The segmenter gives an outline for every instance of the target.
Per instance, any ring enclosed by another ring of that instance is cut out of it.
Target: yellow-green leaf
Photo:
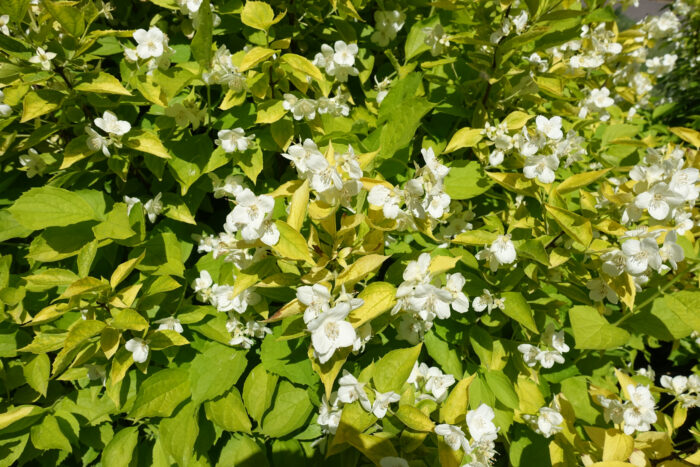
[[[292,196],[290,203],[290,207],[287,222],[293,229],[300,231],[305,218],[309,199],[309,181],[307,178],[298,190],[297,189]]]
[[[512,111],[504,120],[509,130],[518,130],[522,128],[528,121],[534,117],[534,115],[530,115],[525,112],[519,111]]]
[[[407,426],[413,430],[418,431],[430,432],[435,428],[435,423],[430,418],[417,408],[409,405],[401,405],[396,413],[397,418]]]
[[[349,322],[356,328],[357,328],[379,316],[383,313],[392,308],[395,303],[396,288],[392,284],[385,282],[372,282],[357,296],[365,301],[363,305],[351,312],[348,317]]]
[[[284,12],[275,17],[272,8],[267,3],[258,1],[247,1],[241,13],[241,20],[244,24],[253,28],[266,31],[273,25],[280,21],[284,16]]]
[[[239,67],[239,71],[243,72],[253,68],[275,54],[276,52],[275,50],[262,47],[254,47],[246,53]]]
[[[127,138],[124,143],[127,147],[165,159],[169,159],[172,157],[161,141],[157,134],[149,130],[133,130],[126,135]]]
[[[564,232],[572,238],[586,247],[590,244],[593,238],[591,222],[584,217],[564,209],[547,204],[545,204],[546,210],[554,219]]]
[[[296,230],[284,221],[278,220],[275,223],[280,233],[280,238],[276,245],[271,248],[283,257],[287,259],[305,261],[313,265],[315,264],[308,248],[306,241],[299,231]]]
[[[318,81],[323,81],[323,76],[318,68],[308,59],[302,56],[290,53],[288,53],[281,56],[281,60],[289,65],[293,69],[309,76]]]
[[[131,92],[124,87],[119,80],[110,74],[104,72],[100,72],[96,75],[92,75],[83,79],[80,83],[75,86],[75,90],[85,92],[102,93],[132,96]]]
[[[371,254],[359,258],[353,262],[350,266],[338,275],[335,284],[335,288],[339,289],[341,285],[346,284],[347,288],[351,288],[355,283],[364,278],[366,278],[380,267],[384,261],[390,257],[376,254]]]
[[[580,173],[567,178],[566,180],[557,186],[556,191],[562,194],[570,192],[582,187],[589,185],[602,177],[610,171],[610,169],[602,169],[602,170]]]
[[[446,153],[452,152],[459,149],[476,146],[483,138],[483,129],[477,128],[470,128],[466,127],[459,130],[454,134],[443,152]]]

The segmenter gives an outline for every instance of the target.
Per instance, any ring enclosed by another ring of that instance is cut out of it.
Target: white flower
[[[461,428],[453,425],[445,424],[440,424],[435,426],[434,430],[437,435],[443,436],[445,442],[452,450],[457,451],[467,442],[465,435]]]
[[[672,390],[675,395],[679,395],[685,392],[688,387],[688,378],[684,376],[680,375],[673,377],[667,375],[663,375],[660,379],[661,386],[667,389]]]
[[[133,34],[133,38],[137,41],[136,54],[142,59],[156,58],[163,55],[166,41],[164,33],[157,26],[151,26],[148,31],[141,29],[136,30]]]
[[[9,37],[10,33],[8,25],[10,19],[9,15],[5,14],[0,16],[0,31],[5,35]]]
[[[42,47],[38,47],[36,51],[36,55],[32,56],[29,60],[30,63],[34,63],[40,65],[42,69],[47,70],[51,70],[51,61],[55,58],[57,54],[53,52],[49,52],[45,51]]]
[[[304,320],[307,324],[321,314],[330,308],[331,295],[327,288],[320,284],[315,284],[312,286],[304,286],[298,287],[296,295],[299,302],[307,306],[306,310],[304,312]]]
[[[161,202],[162,193],[159,192],[154,198],[146,202],[144,206],[144,210],[150,222],[154,223],[157,217],[162,211],[164,207],[162,201]]]
[[[437,56],[443,53],[450,45],[449,36],[445,33],[441,24],[437,24],[432,28],[427,27],[423,29],[425,36],[425,43],[431,47],[431,56]]]
[[[547,407],[543,407],[539,409],[539,415],[536,422],[537,426],[537,432],[548,438],[559,432],[563,429],[562,425],[564,420],[561,414],[555,409]]]
[[[319,409],[319,414],[316,422],[322,427],[324,433],[335,434],[339,424],[342,412],[342,410],[338,406],[337,392],[332,392],[329,404],[325,394],[322,395],[321,405]]]
[[[535,155],[526,157],[523,172],[526,178],[531,179],[537,178],[542,183],[547,184],[552,183],[555,179],[555,172],[559,166],[560,162],[558,157],[553,154],[548,155]]]
[[[393,391],[390,391],[385,393],[381,393],[375,390],[375,398],[374,402],[372,406],[372,412],[377,418],[381,419],[385,416],[390,404],[396,402],[400,400],[401,396]]]
[[[136,204],[141,202],[139,198],[135,197],[130,197],[126,195],[124,195],[123,200],[124,202],[127,206],[127,215],[129,215],[132,209]]]
[[[295,120],[303,120],[301,119],[312,120],[315,118],[317,110],[317,103],[313,100],[305,98],[300,99],[291,94],[284,94],[283,108],[286,110],[291,110]]]
[[[343,41],[336,41],[334,45],[335,51],[333,59],[337,65],[348,67],[353,67],[355,60],[355,56],[358,52],[357,44],[347,44]]]
[[[447,396],[447,392],[450,386],[452,386],[455,382],[454,376],[450,374],[443,374],[439,368],[433,367],[428,370],[427,376],[427,380],[425,384],[425,391],[430,392],[436,401],[437,402],[442,402]]]
[[[440,220],[448,210],[450,205],[451,200],[450,196],[443,192],[439,192],[435,193],[431,193],[423,200],[423,208],[431,218]]]
[[[697,184],[700,172],[697,168],[690,167],[675,172],[671,178],[668,188],[687,201],[695,201],[698,197],[700,189]]]
[[[352,352],[356,353],[364,351],[366,343],[370,341],[372,337],[372,325],[368,322],[356,329],[356,334],[357,336],[353,344]]]
[[[249,288],[242,291],[238,294],[234,296],[234,287],[227,285],[215,285],[212,288],[212,294],[211,301],[212,305],[216,307],[219,312],[223,312],[234,311],[240,314],[244,313],[247,309],[249,305],[255,305],[261,301],[260,295],[254,292],[254,288]]]
[[[394,39],[399,31],[402,29],[405,19],[405,15],[401,12],[396,10],[390,11],[383,11],[379,10],[374,12],[374,18],[376,23],[375,30],[370,39],[373,42],[381,47],[386,47],[390,41]]]
[[[409,303],[412,309],[416,310],[422,319],[429,320],[436,316],[442,319],[446,319],[450,317],[450,310],[451,294],[447,291],[439,288],[431,284],[418,284],[409,300]]]
[[[170,330],[174,331],[178,333],[183,333],[183,328],[180,322],[177,318],[172,317],[168,317],[155,321],[156,324],[159,324],[158,330]]]
[[[133,359],[136,363],[142,363],[146,361],[148,357],[149,351],[149,347],[147,343],[143,340],[139,338],[132,338],[126,342],[125,347],[128,351],[132,353]]]
[[[208,302],[211,292],[211,288],[213,285],[213,281],[210,274],[206,270],[202,270],[199,277],[192,282],[192,287],[197,295],[198,299],[203,302]]]
[[[429,269],[431,261],[431,257],[429,253],[422,253],[416,261],[412,261],[408,263],[402,277],[404,281],[419,283],[429,281]]]
[[[32,148],[30,148],[27,154],[19,155],[19,161],[22,167],[26,169],[26,174],[28,178],[32,178],[36,175],[41,175],[46,168],[46,164],[36,150]]]
[[[601,257],[604,261],[602,268],[604,273],[610,276],[614,277],[618,276],[624,272],[626,267],[626,257],[624,253],[619,249],[615,249],[602,255]]]
[[[371,410],[371,405],[368,397],[364,389],[365,383],[361,383],[350,373],[346,370],[343,370],[343,376],[339,379],[338,400],[344,403],[352,403],[359,400],[361,404],[367,411]]]
[[[638,194],[635,200],[635,205],[640,209],[646,209],[651,217],[658,220],[663,220],[667,218],[672,208],[679,205],[684,201],[682,196],[670,189],[666,183],[661,182],[654,185],[647,191]]]
[[[85,130],[88,136],[86,143],[89,148],[94,151],[101,151],[105,157],[110,157],[109,145],[111,144],[111,140],[101,135],[91,128],[92,127],[87,126]]]
[[[215,140],[215,143],[223,148],[226,153],[239,152],[243,152],[247,150],[256,136],[253,134],[246,136],[242,128],[236,128],[231,130],[222,130],[217,133],[218,139]]]
[[[492,421],[495,416],[493,409],[485,404],[482,403],[477,409],[468,411],[466,415],[466,421],[471,437],[478,443],[496,441],[498,430]]]
[[[222,181],[214,172],[208,174],[212,181],[214,198],[230,197],[234,197],[234,198],[244,190],[243,181],[243,177],[240,175],[229,175]]]
[[[102,118],[99,117],[94,120],[95,125],[110,135],[121,136],[130,131],[131,127],[130,122],[119,120],[115,114],[110,111],[104,111]]]
[[[555,363],[563,364],[566,361],[559,351],[555,350],[539,350],[538,354],[536,355],[535,359],[540,362],[541,366],[545,368],[552,368]]]
[[[0,92],[0,116],[5,117],[9,116],[10,115],[12,110],[10,106],[6,104],[4,104],[4,94],[1,89]]]
[[[542,115],[538,115],[535,120],[537,129],[539,133],[551,139],[558,140],[563,137],[562,126],[562,121],[561,117],[557,116],[548,119]]]
[[[602,110],[613,105],[615,101],[609,97],[610,93],[609,89],[606,87],[601,87],[603,88],[593,89],[590,91],[589,98],[590,101],[597,109]]]
[[[538,348],[530,344],[520,344],[517,348],[523,355],[523,359],[527,366],[534,367],[537,363],[537,356],[539,352]]]
[[[350,311],[350,305],[346,303],[339,303],[327,311],[322,313],[315,319],[308,323],[308,330],[311,331],[311,339],[315,354],[321,364],[325,363],[330,359],[337,349],[352,346],[356,337],[355,331],[352,325],[344,320]]]
[[[587,281],[586,286],[589,290],[589,298],[594,301],[602,301],[606,298],[610,303],[617,304],[619,300],[617,293],[611,288],[600,278],[595,278]]]
[[[499,299],[492,295],[491,292],[484,288],[482,295],[475,298],[472,304],[475,311],[480,312],[486,310],[490,313],[493,309],[498,308],[503,309],[505,305],[504,306],[505,299],[501,298]]]
[[[627,386],[627,392],[629,395],[630,404],[625,407],[623,415],[624,423],[624,433],[630,435],[636,431],[649,431],[651,424],[656,422],[657,418],[655,411],[655,402],[647,386],[631,384]]]
[[[327,162],[314,141],[308,138],[303,141],[303,144],[297,144],[291,145],[286,152],[281,155],[293,162],[296,169],[300,176],[305,177],[310,171],[309,164],[313,167],[317,167]],[[320,158],[322,162],[318,160]]]
[[[654,269],[659,269],[662,263],[658,246],[655,239],[651,238],[644,238],[641,240],[632,239],[625,241],[622,245],[622,250],[627,258],[626,263],[626,270],[631,274],[635,275],[644,273],[650,265]]]
[[[620,424],[623,422],[623,418],[624,406],[620,400],[614,399],[609,399],[599,395],[598,400],[599,404],[604,407],[604,418],[607,423],[612,422],[616,424]]]
[[[501,235],[491,244],[490,249],[500,264],[512,264],[516,259],[516,252],[515,247],[511,240],[511,236],[507,234],[505,235]]]
[[[469,309],[470,303],[468,297],[464,294],[463,290],[466,280],[461,273],[456,273],[446,275],[446,284],[444,289],[449,292],[452,296],[451,306],[453,310],[459,313],[466,313]]]
[[[659,250],[659,254],[663,262],[668,262],[674,270],[677,268],[677,263],[684,259],[684,252],[682,247],[676,243],[677,237],[676,232],[672,230],[666,234],[663,245]]]
[[[236,205],[230,214],[226,217],[226,224],[231,231],[237,231],[240,227],[243,240],[250,241],[264,237],[268,226],[264,225],[271,215],[274,205],[274,199],[266,195],[256,196],[251,190],[246,188],[241,191],[236,198]],[[277,240],[279,237],[278,230],[276,234]],[[272,227],[276,230],[276,226],[272,223]]]
[[[401,199],[400,192],[397,192],[397,188],[390,189],[383,185],[375,185],[369,192],[367,199],[370,204],[381,207],[383,211],[384,216],[389,219],[397,219],[400,209]]]

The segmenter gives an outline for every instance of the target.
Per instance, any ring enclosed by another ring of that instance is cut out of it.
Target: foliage
[[[674,466],[698,464],[700,381],[697,365],[700,325],[698,210],[700,135],[686,96],[668,91],[680,81],[697,90],[696,57],[665,53],[698,19],[697,3],[677,2],[663,14],[623,29],[611,1],[544,0],[371,2],[360,0],[303,1],[155,0],[139,2],[0,0],[0,158],[3,174],[0,213],[0,465],[291,465],[468,466],[503,465]]]

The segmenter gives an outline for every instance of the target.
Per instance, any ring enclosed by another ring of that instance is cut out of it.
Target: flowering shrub
[[[697,40],[697,1],[678,1],[660,15],[623,28],[615,4],[605,1],[506,0],[499,2],[236,1],[156,0],[137,2],[0,0],[0,155],[3,173],[0,231],[0,464],[202,465],[555,466],[700,466],[700,376],[697,365],[700,325],[698,209],[700,159],[696,112],[673,87],[677,81],[697,93],[697,74],[670,79],[677,65],[697,71],[697,54],[682,47]]]

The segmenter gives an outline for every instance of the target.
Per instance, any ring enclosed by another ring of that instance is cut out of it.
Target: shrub
[[[669,89],[680,82],[697,91],[696,56],[669,48],[697,23],[696,3],[676,3],[662,14],[621,30],[612,2],[563,0],[452,2],[287,1],[161,0],[138,2],[0,0],[0,143],[3,175],[0,222],[0,464],[203,465],[377,465],[381,466],[592,465],[601,467],[698,464],[700,381],[696,368],[699,339],[698,149],[697,108]]]

